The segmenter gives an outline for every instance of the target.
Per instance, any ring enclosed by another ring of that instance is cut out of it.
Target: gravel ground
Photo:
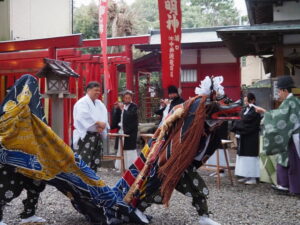
[[[200,171],[200,173],[205,180],[210,190],[210,196],[208,201],[209,209],[213,214],[211,217],[223,225],[300,225],[300,198],[294,196],[278,195],[271,189],[269,184],[260,183],[259,185],[252,185],[248,186],[235,182],[235,186],[231,186],[227,177],[222,178],[221,189],[216,188],[215,178],[209,177],[207,171]],[[37,215],[47,219],[47,224],[66,225],[88,225],[83,216],[75,211],[71,205],[68,199],[53,187],[48,186],[41,196],[37,212]],[[160,225],[164,224],[173,225],[191,225],[198,224],[198,216],[191,204],[191,199],[175,191],[170,202],[170,208],[158,205],[153,205],[147,209],[146,213],[153,216],[152,224]],[[19,220],[18,214],[22,211],[22,201],[25,197],[24,191],[19,198],[15,199],[5,208],[4,221],[9,225],[18,224]],[[110,169],[101,169],[100,173],[102,178],[111,186],[119,179],[119,174]]]

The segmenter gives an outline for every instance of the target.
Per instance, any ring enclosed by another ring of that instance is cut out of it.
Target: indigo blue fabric
[[[114,218],[126,218],[126,220],[130,221],[130,215],[132,215],[133,209],[123,201],[123,196],[117,187],[112,188],[106,185],[102,186],[92,186],[88,184],[78,176],[72,173],[65,173],[63,171],[53,179],[49,180],[45,180],[46,183],[54,186],[69,198],[77,211],[81,213],[93,224],[100,224],[113,221]],[[24,75],[18,80],[17,80],[14,86],[10,88],[9,92],[0,106],[0,118],[5,115],[4,107],[7,102],[10,101],[18,103],[18,96],[22,93],[24,86],[28,86],[32,96],[28,105],[32,114],[33,114],[45,123],[47,123],[42,104],[37,79],[30,75]],[[19,168],[25,168],[34,171],[41,171],[43,166],[35,155],[29,154],[19,149],[6,149],[0,141],[0,164],[13,166]],[[74,163],[87,178],[97,181],[100,181],[100,177],[90,168],[89,168],[85,162],[81,160],[79,156],[75,154],[75,161]],[[58,151],[63,151],[66,149],[63,148]],[[51,151],[51,149],[45,149],[45,151]]]

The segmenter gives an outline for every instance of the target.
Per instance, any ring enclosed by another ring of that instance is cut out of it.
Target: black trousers
[[[99,133],[91,132],[87,132],[87,133],[83,140],[79,139],[78,143],[79,149],[74,151],[79,155],[80,155],[82,160],[92,169],[96,172],[97,172],[97,167],[98,169],[101,165],[101,160],[103,152],[103,144],[101,136]]]
[[[183,174],[176,187],[176,190],[188,197],[192,197],[192,204],[196,209],[199,216],[208,215],[209,213],[207,204],[207,200],[209,193],[208,189],[204,181],[201,177],[197,171],[197,167],[192,165],[186,170],[185,170]],[[162,204],[162,198],[159,189],[155,192],[145,198],[139,203],[138,207],[141,211],[145,211],[152,203]]]
[[[3,218],[3,212],[5,205],[11,201],[15,198],[19,196],[24,189],[27,191],[27,198],[23,201],[24,209],[20,216],[22,219],[30,217],[34,215],[36,210],[39,197],[40,193],[45,189],[45,182],[31,179],[19,173],[17,173],[15,167],[10,166],[6,165],[0,164],[0,222]]]

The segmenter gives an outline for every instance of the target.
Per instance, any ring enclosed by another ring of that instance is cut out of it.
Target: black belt
[[[87,134],[96,135],[100,134],[97,132],[95,132],[87,131]]]

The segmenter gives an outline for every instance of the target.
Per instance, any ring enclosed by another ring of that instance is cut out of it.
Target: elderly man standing
[[[73,147],[74,149],[90,167],[92,169],[97,173],[97,169],[100,165],[100,160],[101,154],[103,150],[102,139],[107,133],[107,129],[109,129],[108,119],[108,115],[106,107],[99,98],[100,94],[100,83],[93,81],[88,84],[86,90],[87,94],[76,102],[74,106],[73,116],[74,120],[74,125],[75,129],[73,133]]]
[[[263,123],[265,128],[264,133],[264,139],[263,143],[264,149],[267,155],[278,155],[277,162],[277,185],[275,189],[283,191],[288,191],[293,194],[300,194],[300,147],[299,143],[300,127],[300,100],[292,94],[291,90],[294,86],[293,79],[289,76],[283,76],[278,78],[277,84],[279,91],[279,98],[282,102],[278,109],[267,112],[263,109],[259,107],[255,107],[257,112],[265,112]]]
[[[132,101],[133,91],[127,90],[122,93],[122,103],[118,103],[115,107],[116,107],[114,111],[113,118],[113,122],[114,124],[118,123],[119,133],[129,135],[129,137],[125,137],[124,144],[124,161],[125,165],[124,166],[127,170],[132,163],[137,157],[136,145],[138,128],[138,120],[137,105]],[[121,167],[119,159],[115,164],[115,168],[120,169]],[[120,153],[120,148],[118,151],[118,156]]]

